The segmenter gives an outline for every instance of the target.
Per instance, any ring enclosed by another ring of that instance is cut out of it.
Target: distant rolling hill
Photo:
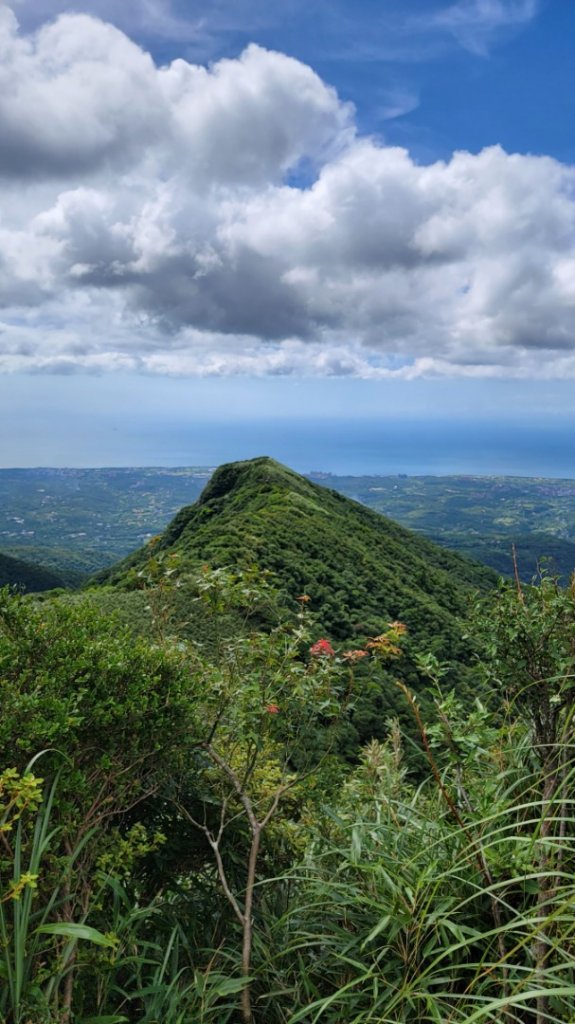
[[[575,569],[575,480],[559,480],[532,478],[458,476],[449,477],[407,476],[338,477],[323,473],[321,482],[338,490],[444,546],[482,562],[506,577],[514,575],[513,548],[521,580],[528,583],[544,569],[566,585]]]
[[[40,592],[65,587],[67,583],[64,577],[50,569],[0,553],[0,586],[13,586],[27,592]]]
[[[575,541],[539,532],[524,534],[500,535],[488,535],[484,538],[467,534],[461,534],[454,531],[430,536],[435,542],[489,566],[502,576],[509,577],[514,574],[514,555],[520,578],[525,583],[531,583],[545,573],[557,578],[562,585],[566,585],[575,571]]]

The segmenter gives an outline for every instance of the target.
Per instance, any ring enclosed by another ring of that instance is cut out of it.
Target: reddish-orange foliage
[[[335,652],[329,640],[325,639],[320,639],[310,647],[310,654],[315,657],[320,656],[326,656],[330,657],[335,656]]]

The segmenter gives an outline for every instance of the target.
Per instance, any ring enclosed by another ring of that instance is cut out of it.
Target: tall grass
[[[34,906],[35,884],[41,870],[42,860],[50,846],[54,833],[50,829],[50,815],[56,788],[51,787],[47,798],[38,811],[32,829],[31,843],[25,843],[25,832],[28,824],[25,816],[19,816],[11,847],[6,837],[10,832],[5,833],[4,856],[10,864],[7,895],[0,903],[0,973],[4,982],[0,995],[0,1010],[6,1019],[18,1024],[24,1019],[31,1002],[46,1004],[36,978],[37,965],[46,941],[37,929],[48,921],[58,894],[57,889],[53,891],[38,914]]]
[[[567,1024],[575,1019],[575,765],[571,756],[551,804],[541,796],[542,780],[525,733],[511,749],[497,751],[502,771],[494,774],[489,809],[467,807],[464,827],[455,820],[433,778],[418,787],[409,786],[388,749],[372,745],[340,794],[340,802],[305,824],[308,843],[303,859],[291,872],[259,884],[256,905],[258,940],[254,947],[253,1016],[261,1024],[517,1024]],[[178,907],[161,900],[140,907],[135,893],[115,880],[107,880],[100,902],[111,940],[109,950],[82,956],[76,991],[77,1020],[161,1024],[236,1024],[237,998],[242,986],[231,949],[200,950],[197,941],[201,926],[192,935]],[[0,904],[2,945],[2,1019],[11,1024],[43,1024],[59,1019],[57,993],[69,964],[73,932],[54,955],[48,922],[58,915],[58,886],[50,892],[25,889],[20,900]],[[52,792],[37,815],[30,843],[15,838],[13,876],[42,872],[42,859],[55,835],[49,824]],[[543,966],[537,959],[537,946],[543,932],[547,948]],[[552,817],[552,833],[542,840],[543,824]],[[493,881],[487,886],[481,863],[487,863]],[[483,787],[486,763],[476,768]],[[499,924],[494,923],[493,902],[499,907]],[[541,892],[547,894],[542,915]],[[542,869],[542,842],[547,862]]]
[[[103,946],[113,946],[111,939],[84,923],[64,920],[59,912],[65,900],[63,893],[75,860],[91,837],[90,832],[69,856],[61,860],[59,870],[44,870],[61,829],[50,823],[59,785],[57,774],[42,800],[27,802],[27,791],[35,792],[40,781],[31,772],[39,754],[20,777],[14,772],[15,786],[21,785],[22,796],[8,805],[12,810],[2,816],[0,827],[3,842],[0,878],[0,1011],[2,1024],[47,1024],[52,1021],[68,1021],[71,1013],[61,1001],[61,992],[74,964],[77,944],[83,940]]]
[[[572,760],[552,803],[533,795],[540,782],[535,771],[519,783],[518,762],[528,752],[524,746],[519,759],[517,750],[507,752],[515,762],[500,774],[491,813],[468,814],[463,827],[455,820],[432,781],[405,796],[389,796],[392,780],[381,777],[369,807],[360,787],[352,786],[341,814],[328,814],[308,853],[307,863],[294,876],[295,895],[288,910],[276,923],[266,970],[276,976],[276,987],[290,990],[291,1007],[276,1016],[284,1024],[399,1024],[468,1024],[491,1021],[565,1024],[575,1020],[575,799],[575,768]],[[552,814],[554,834],[545,841],[547,867],[541,868],[542,827]],[[537,945],[544,933],[547,948],[543,965],[537,958]],[[487,863],[492,880],[487,886],[481,864]]]
[[[108,897],[106,904],[110,930],[115,939],[114,955],[106,960],[96,959],[87,973],[93,994],[94,1007],[101,1020],[106,1020],[111,1008],[119,1021],[136,1021],[141,1024],[225,1024],[231,1019],[237,1004],[235,997],[244,983],[233,975],[233,966],[228,962],[222,950],[198,950],[193,936],[188,932],[179,918],[178,907],[159,898],[151,904],[139,905],[137,898],[116,879],[107,879],[106,886]]]

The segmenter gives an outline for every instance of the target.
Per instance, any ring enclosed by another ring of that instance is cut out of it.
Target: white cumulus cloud
[[[496,146],[477,154],[455,153],[449,161],[419,166],[406,151],[356,134],[352,109],[309,67],[288,56],[252,45],[237,57],[205,66],[178,60],[162,67],[118,29],[92,16],[67,14],[29,35],[20,31],[11,10],[2,8],[0,20],[0,369],[60,372],[132,369],[147,373],[351,375],[369,377],[575,375],[575,170],[550,158],[506,153]],[[455,4],[450,11],[482,11],[493,19],[505,4]],[[517,16],[530,5],[516,3]]]

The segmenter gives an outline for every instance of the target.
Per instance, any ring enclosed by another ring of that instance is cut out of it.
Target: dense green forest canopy
[[[146,594],[151,581],[163,580],[166,612],[172,631],[210,643],[209,624],[186,580],[205,565],[215,569],[257,567],[272,574],[279,589],[274,609],[261,609],[259,623],[290,620],[299,598],[305,598],[318,635],[354,647],[381,633],[389,623],[400,619],[407,628],[404,672],[410,684],[423,693],[424,681],[417,660],[425,652],[449,663],[450,680],[462,692],[476,687],[471,650],[460,625],[476,592],[484,593],[497,584],[496,576],[484,567],[445,550],[342,495],[315,484],[270,459],[263,458],[220,466],[195,504],[181,509],[162,535],[94,579],[93,599],[100,608],[116,609],[144,634],[157,610]],[[390,713],[406,714],[394,687],[368,687],[341,736],[341,750],[354,757],[361,742],[382,735],[383,722]],[[178,587],[169,586],[166,574],[178,581]],[[240,629],[237,621],[229,627]]]
[[[575,567],[575,481],[529,478],[460,476],[456,477],[413,476],[346,477],[321,474],[321,482],[387,515],[408,527],[423,533],[442,545],[483,562],[505,576],[513,576],[514,570],[512,551],[515,547],[519,573],[524,582],[531,582],[542,566],[567,583]]]
[[[464,612],[469,594],[477,589],[485,591],[496,583],[496,576],[478,564],[451,553],[333,491],[321,487],[266,457],[219,467],[196,503],[180,510],[163,534],[116,566],[98,575],[97,581],[118,586],[132,586],[152,556],[175,556],[181,571],[207,564],[215,567],[256,565],[275,574],[292,601],[306,593],[312,596],[312,607],[321,608],[321,624],[333,638],[346,638],[378,632],[382,622],[400,618],[427,642],[444,634],[455,617]]]

